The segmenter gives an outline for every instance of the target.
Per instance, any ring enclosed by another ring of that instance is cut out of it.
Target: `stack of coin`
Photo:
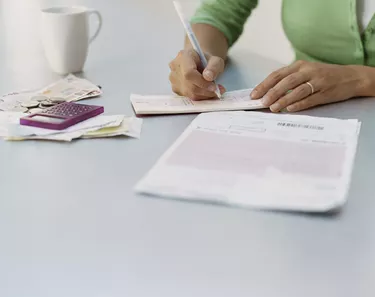
[[[61,103],[65,102],[65,98],[55,97],[48,98],[47,96],[39,95],[31,98],[30,101],[23,102],[21,105],[22,112],[35,113],[41,112],[43,109],[60,104]]]

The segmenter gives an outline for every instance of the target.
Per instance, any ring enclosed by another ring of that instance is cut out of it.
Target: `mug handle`
[[[94,15],[96,15],[98,18],[99,22],[98,27],[95,33],[89,40],[89,44],[91,44],[96,38],[99,34],[101,30],[102,26],[102,16],[99,11],[95,10],[89,10],[88,12],[89,16]]]

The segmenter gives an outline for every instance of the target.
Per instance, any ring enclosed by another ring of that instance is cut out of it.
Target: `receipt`
[[[28,91],[14,92],[10,93],[0,96],[0,112],[4,111],[5,112],[24,112],[26,109],[21,106],[24,102],[30,101],[30,98],[36,95],[36,91],[34,90],[30,90],[32,91]]]
[[[19,119],[24,116],[27,116],[27,114],[20,112],[0,112],[0,137],[3,137],[8,135],[8,128],[9,124],[17,124],[19,123]]]
[[[133,117],[127,117],[123,115],[100,115],[82,122],[63,130],[52,130],[19,125],[19,118],[28,114],[10,112],[0,113],[0,137],[4,137],[5,140],[15,141],[28,140],[42,140],[63,141],[67,142],[77,138],[102,138],[120,136],[125,136],[135,138],[140,138],[142,124],[143,120]]]
[[[18,123],[8,124],[8,137],[20,137],[39,136],[37,137],[46,136],[76,132],[80,132],[82,136],[86,132],[97,130],[106,127],[115,127],[120,125],[124,118],[124,115],[116,115],[112,116],[106,115],[101,115],[94,117],[87,120],[74,125],[62,130],[53,130],[21,125]]]
[[[101,138],[119,136],[127,136],[135,138],[140,138],[141,131],[142,125],[143,120],[135,117],[127,117],[122,121],[121,125],[112,127],[105,127],[98,130],[88,132],[83,135],[82,138]]]
[[[193,201],[202,201],[242,207],[313,212],[324,212],[339,208],[346,202],[357,145],[360,123],[356,120],[345,120],[294,115],[237,111],[232,112],[205,113],[198,116],[137,185],[135,191],[156,196]]]
[[[250,95],[252,89],[244,89],[235,91],[227,92],[223,95],[221,100],[218,99],[194,101],[186,97],[170,95],[155,96],[149,95],[145,95],[131,94],[130,100],[136,113],[140,115],[155,114],[173,114],[196,113],[216,111],[252,110],[265,108],[259,100],[251,100]]]

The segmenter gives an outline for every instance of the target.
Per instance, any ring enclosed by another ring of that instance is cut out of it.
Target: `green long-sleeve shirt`
[[[375,15],[364,32],[360,32],[357,19],[356,0],[283,0],[282,11],[282,21],[284,30],[295,51],[297,59],[347,65],[352,64],[375,66]],[[243,32],[244,25],[251,12],[258,5],[258,0],[205,0],[192,18],[192,23],[203,23],[211,25],[219,29],[226,37],[230,46],[234,44]]]

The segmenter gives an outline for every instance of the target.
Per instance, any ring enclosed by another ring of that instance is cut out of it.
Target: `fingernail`
[[[258,91],[257,90],[253,90],[251,93],[251,97],[256,99],[258,94]]]
[[[261,99],[260,100],[263,105],[267,105],[268,98],[265,96]]]
[[[288,106],[287,109],[287,111],[292,112],[295,110],[295,107],[291,106]]]
[[[208,88],[209,91],[214,92],[216,89],[215,85],[210,85]]]
[[[279,111],[280,107],[280,104],[278,103],[276,103],[272,105],[271,104],[270,109],[273,111]]]
[[[214,76],[213,72],[210,70],[205,70],[204,73],[203,73],[206,78],[212,80]]]

